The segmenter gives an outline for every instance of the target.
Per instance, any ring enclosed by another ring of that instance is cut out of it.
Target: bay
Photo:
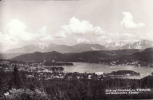
[[[77,62],[72,63],[75,65],[71,66],[63,66],[64,68],[64,72],[69,73],[67,72],[72,72],[87,73],[91,73],[100,72],[109,73],[113,71],[124,70],[130,70],[140,73],[140,76],[130,76],[126,78],[142,78],[146,76],[151,75],[151,74],[153,71],[153,67],[140,67],[132,65],[120,65],[110,66],[102,64],[87,63]]]

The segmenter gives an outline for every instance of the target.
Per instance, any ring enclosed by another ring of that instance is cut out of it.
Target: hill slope
[[[28,61],[39,62],[43,62],[44,60],[48,60],[52,61],[52,60],[68,62],[87,62],[100,63],[98,62],[105,63],[110,63],[110,62],[119,60],[121,57],[125,56],[129,56],[135,53],[139,52],[140,51],[136,49],[130,50],[119,50],[103,51],[90,51],[79,53],[64,53],[66,54],[55,52],[56,51],[46,53],[42,53],[38,52],[26,54],[18,56],[14,58],[13,59],[13,60]]]

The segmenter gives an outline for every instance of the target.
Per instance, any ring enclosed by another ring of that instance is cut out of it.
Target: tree
[[[13,83],[14,87],[18,89],[19,87],[20,89],[22,85],[21,81],[18,70],[17,66],[15,65],[13,72]]]

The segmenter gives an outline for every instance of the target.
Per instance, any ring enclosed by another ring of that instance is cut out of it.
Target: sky
[[[144,40],[153,40],[153,0],[62,0],[3,0],[0,3],[0,45],[1,51],[5,51],[9,49],[16,48],[31,44],[41,45],[56,44],[72,45],[80,43],[93,43],[105,45],[106,44],[115,42],[120,41],[134,41],[143,39]]]

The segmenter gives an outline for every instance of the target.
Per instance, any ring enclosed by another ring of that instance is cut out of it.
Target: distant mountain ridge
[[[127,44],[122,47],[124,50],[124,48],[133,49],[144,49],[148,48],[153,47],[153,41],[144,40],[140,40],[132,44]]]
[[[11,59],[17,56],[22,55],[24,54],[22,53],[0,53],[0,59]]]
[[[56,51],[62,53],[79,53],[87,51],[91,51],[104,50],[114,50],[131,49],[143,49],[141,50],[148,48],[153,47],[153,41],[145,40],[138,40],[140,41],[130,42],[132,43],[122,41],[118,42],[110,43],[106,45],[94,44],[88,44],[82,43],[71,46],[63,45],[52,44],[45,46],[47,45],[29,45],[19,48],[17,48],[6,51],[6,53],[32,53],[37,51],[40,52],[49,52]]]
[[[124,41],[117,42],[111,43],[107,45],[106,44],[107,49],[115,50],[122,49],[144,49],[153,47],[153,41],[145,40],[140,40],[138,41],[133,41],[135,42],[132,41],[131,43]]]
[[[40,46],[36,45],[29,45],[19,48],[17,48],[6,51],[6,53],[32,53],[37,51],[42,52],[49,52],[56,51],[62,53],[77,53],[87,51],[103,50],[105,50],[107,49],[103,46],[99,44],[85,44],[81,43],[83,44],[77,44],[73,46],[61,45],[59,45],[51,44],[46,47],[42,48]]]

